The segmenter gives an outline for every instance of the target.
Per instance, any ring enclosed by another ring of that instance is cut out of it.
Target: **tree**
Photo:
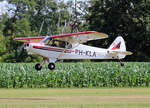
[[[34,61],[37,57],[32,56],[27,56],[27,53],[23,52],[22,52],[20,56],[20,52],[17,51],[17,47],[18,48],[20,49],[21,43],[20,43],[13,41],[13,38],[16,37],[34,36],[45,35],[49,35],[61,33],[60,31],[68,30],[68,26],[66,26],[66,22],[69,22],[70,14],[69,16],[68,6],[63,2],[58,2],[57,4],[56,0],[11,0],[7,0],[12,6],[9,7],[9,16],[7,20],[4,25],[6,26],[0,31],[2,31],[7,41],[7,46],[6,44],[7,52],[6,50],[7,53],[4,58],[3,60],[6,62],[20,62],[25,60],[28,61]]]
[[[15,37],[19,36],[23,36],[21,37],[26,36],[30,36],[31,34],[30,22],[29,21],[27,18],[23,18],[19,20],[18,19],[14,25],[13,23]]]
[[[4,15],[0,16],[0,44],[1,42],[0,47],[0,63],[2,61],[2,57],[6,52],[6,40],[4,36],[3,35],[3,31],[5,26],[5,22],[7,19],[7,14],[2,14]]]
[[[109,34],[110,40],[107,41],[108,45],[109,44],[119,35],[123,36],[126,41],[127,47],[127,49],[133,52],[134,53],[133,56],[130,56],[126,58],[126,60],[145,61],[149,61],[150,59],[148,50],[150,50],[150,44],[149,40],[150,40],[149,32],[147,28],[148,27],[149,15],[150,1],[146,0],[137,1],[131,0],[98,0],[100,1],[95,0],[91,0],[90,2],[89,13],[87,17],[86,15],[86,18],[89,24],[89,29],[92,30],[100,31]]]

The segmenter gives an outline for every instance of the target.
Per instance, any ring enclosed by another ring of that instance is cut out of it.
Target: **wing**
[[[50,38],[54,38],[54,39],[56,38],[57,40],[66,41],[70,43],[82,43],[92,40],[103,39],[108,37],[108,36],[107,34],[93,31],[88,31],[86,32],[80,32],[67,34],[57,35],[50,36]],[[44,39],[46,36],[42,36],[38,37],[26,37],[14,38],[14,40],[20,41],[25,42],[23,41],[28,41],[32,40],[32,41]]]
[[[101,39],[108,38],[108,35],[104,33],[97,32],[93,31],[88,31],[86,32],[80,32],[67,34],[57,35],[51,36],[51,38],[56,38],[58,40],[66,41],[70,43],[83,43],[88,41],[93,40]]]
[[[12,40],[22,41],[20,42],[31,41],[29,40],[35,41],[40,40],[45,38],[45,36],[41,36],[37,37],[25,37],[15,38]]]

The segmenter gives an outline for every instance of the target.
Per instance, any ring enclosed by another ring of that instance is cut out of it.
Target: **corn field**
[[[24,64],[26,63],[9,63],[1,63],[0,66],[0,88],[70,88],[95,87],[149,87],[150,85],[150,63],[143,63],[145,62],[137,63],[138,62],[125,63],[125,67],[121,67],[119,63],[115,62],[105,62],[99,63],[91,62],[87,63],[84,62],[80,63],[56,63],[56,69],[52,71],[50,71],[47,67],[47,65],[43,66],[42,70],[37,72],[34,68],[35,64],[30,63]]]

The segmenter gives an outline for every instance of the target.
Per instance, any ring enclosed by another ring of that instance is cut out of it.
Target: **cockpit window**
[[[69,43],[68,42],[62,41],[61,40],[52,39],[48,36],[43,39],[41,42],[45,43],[47,45],[51,46],[51,47],[68,48],[68,49],[71,49],[72,48],[72,45],[71,44],[69,45]],[[68,45],[69,45],[69,46]]]

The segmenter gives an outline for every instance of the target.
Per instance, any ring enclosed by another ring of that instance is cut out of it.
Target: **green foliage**
[[[104,32],[108,34],[109,34],[110,39],[105,43],[109,44],[119,35],[123,36],[126,41],[127,47],[127,49],[133,52],[134,56],[130,56],[125,60],[132,60],[145,61],[149,61],[150,59],[148,50],[150,50],[150,43],[149,25],[149,21],[150,15],[149,17],[150,11],[149,13],[150,5],[150,1],[144,0],[137,1],[129,0],[91,0],[90,3],[89,12],[86,18],[89,23],[89,28],[90,30],[94,30]],[[99,44],[101,42],[100,40]]]
[[[6,52],[6,39],[3,35],[3,31],[5,27],[5,23],[7,19],[7,15],[4,15],[0,16],[0,62],[1,62],[3,58],[2,59],[2,54],[3,56]]]
[[[39,60],[41,60],[41,57],[33,56],[27,56],[27,53],[24,51],[18,51],[19,48],[22,44],[18,42],[13,41],[13,38],[18,37],[34,36],[41,35],[49,35],[61,33],[57,30],[59,30],[57,26],[58,24],[58,16],[61,15],[60,28],[60,30],[64,29],[64,31],[69,30],[69,27],[63,27],[65,24],[65,22],[69,21],[69,12],[67,9],[67,5],[62,2],[57,4],[55,0],[48,1],[32,0],[12,0],[8,2],[10,3],[8,4],[14,5],[9,7],[11,15],[8,18],[2,17],[2,20],[6,20],[4,21],[6,22],[3,21],[3,26],[0,22],[0,34],[4,34],[5,38],[5,44],[3,44],[7,47],[1,46],[2,47],[0,51],[2,52],[1,50],[7,49],[5,55],[1,56],[0,61],[5,62],[36,62]],[[43,26],[41,30],[41,33],[39,33],[42,24],[43,22]],[[2,36],[1,41],[3,41],[3,37]]]
[[[77,87],[75,88],[90,87],[149,87],[150,85],[150,69],[149,67],[150,63],[128,63],[123,67],[121,67],[119,63],[111,62],[113,63],[94,63],[90,62],[88,63],[58,63],[56,69],[53,71],[48,70],[48,68],[44,66],[42,70],[41,71],[37,71],[33,68],[35,64],[12,64],[6,63],[0,64],[0,88],[51,88],[70,88]]]
[[[2,58],[1,57],[4,53],[5,55],[6,49],[5,37],[1,35],[0,36],[0,63]]]
[[[13,23],[14,29],[14,33],[16,37],[19,36],[23,36],[21,37],[26,36],[30,36],[31,32],[30,23],[28,20],[29,19],[23,18],[19,20],[18,19],[14,25]]]

